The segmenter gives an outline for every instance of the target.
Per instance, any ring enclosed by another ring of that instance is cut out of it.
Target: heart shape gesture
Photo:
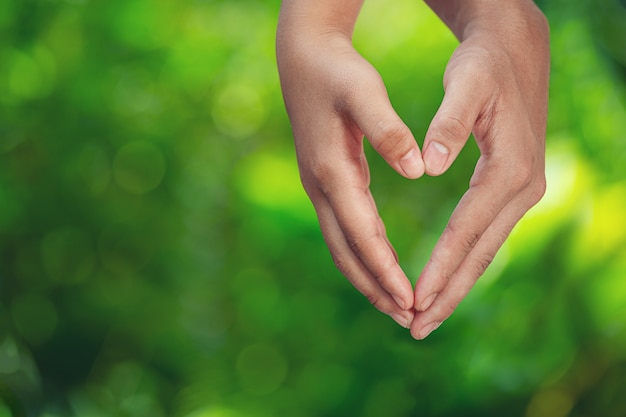
[[[412,134],[393,109],[380,75],[352,46],[350,38],[363,0],[284,0],[277,35],[277,58],[284,99],[293,130],[302,183],[315,208],[324,237],[337,267],[374,306],[411,331],[413,337],[422,340],[449,316],[483,273],[519,219],[542,197],[545,190],[545,139],[549,70],[549,30],[545,18],[531,0],[512,0],[504,6],[497,0],[432,0],[427,2],[461,42],[449,61],[444,76],[444,99],[427,132],[421,152]],[[467,191],[459,202],[420,276],[414,289],[399,264],[369,189],[370,174],[363,150],[364,136],[391,167],[406,178],[415,179],[423,175],[441,175],[447,170],[473,133],[481,153]]]

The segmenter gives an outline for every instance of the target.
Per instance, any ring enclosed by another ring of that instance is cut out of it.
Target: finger
[[[357,259],[367,271],[390,296],[395,299],[399,307],[407,310],[412,308],[414,299],[413,290],[410,282],[400,267],[395,252],[388,241],[383,223],[378,214],[374,200],[369,190],[369,169],[363,151],[361,132],[343,125],[346,118],[329,118],[327,124],[319,128],[313,140],[299,141],[300,145],[314,144],[329,137],[335,138],[325,146],[312,152],[315,156],[302,159],[301,174],[303,184],[318,213],[318,218],[333,227],[324,226],[323,231],[329,247],[340,270],[346,274],[353,272],[349,279],[360,276],[358,267],[343,267],[349,259]],[[363,292],[372,293],[365,289],[357,288]],[[296,146],[298,150],[306,154],[301,147]],[[357,287],[362,281],[354,281]]]
[[[345,237],[343,229],[339,224],[330,204],[326,199],[316,202],[316,209],[324,237],[329,248],[334,262],[339,271],[351,282],[353,286],[367,298],[372,305],[382,312],[390,316],[403,327],[408,328],[414,317],[414,310],[401,308],[389,291],[382,286],[380,280],[375,277],[354,252]],[[389,244],[384,240],[378,250],[389,251],[395,258],[395,253]],[[407,290],[411,292],[409,283],[408,289],[402,285],[405,295]],[[376,225],[377,229],[381,230],[381,225]]]
[[[419,311],[427,310],[437,295],[444,287],[452,275],[481,238],[483,234],[496,218],[504,207],[517,196],[522,195],[525,188],[530,188],[533,198],[523,205],[523,210],[528,210],[542,196],[541,183],[545,184],[545,178],[531,179],[531,169],[521,167],[530,166],[525,162],[517,163],[509,156],[506,166],[503,161],[507,160],[503,155],[495,154],[492,161],[484,157],[480,158],[469,189],[462,198],[455,209],[430,258],[420,276],[415,289],[416,307]],[[517,157],[524,157],[521,152],[513,152]]]
[[[484,89],[480,89],[477,85],[476,74],[472,72],[461,72],[452,65],[448,69],[446,76],[446,82],[444,98],[426,133],[423,148],[423,158],[425,166],[425,171],[428,175],[435,176],[444,173],[454,161],[466,143],[478,119],[484,116],[486,106],[487,96]]]
[[[387,238],[384,226],[369,188],[369,171],[361,143],[357,145],[356,138],[346,136],[340,143],[347,144],[345,150],[340,147],[333,153],[333,161],[324,161],[325,168],[317,167],[318,173],[313,175],[314,183],[319,185],[313,188],[310,197],[314,201],[328,202],[333,216],[342,232],[342,237],[352,252],[379,283],[396,301],[401,308],[406,309],[412,308],[414,299],[413,290],[411,284],[398,263],[397,256]]]
[[[419,277],[415,290],[415,304],[418,311],[426,311],[446,285],[453,274],[482,238],[486,230],[493,229],[500,233],[503,242],[512,226],[508,229],[501,224],[493,226],[497,219],[502,217],[502,209],[511,205],[517,212],[505,215],[504,219],[517,221],[528,210],[541,199],[545,191],[545,177],[543,169],[525,168],[533,165],[529,162],[518,162],[525,157],[532,159],[533,152],[514,152],[517,157],[508,157],[508,164],[504,165],[504,157],[496,153],[493,159],[498,162],[489,161],[481,156],[469,188],[454,211],[447,226],[435,247],[430,259]],[[534,164],[543,164],[542,160]]]
[[[367,138],[373,147],[393,169],[407,178],[414,179],[423,175],[424,167],[420,150],[410,130],[397,114],[390,103],[384,84],[378,73],[375,73],[353,91],[346,103],[346,112]]]
[[[401,308],[408,309],[412,307],[414,298],[411,284],[399,265],[397,257],[387,238],[384,226],[378,214],[375,203],[368,187],[360,185],[345,186],[340,190],[329,190],[326,195],[327,199],[343,235],[344,239],[352,254],[357,257],[369,272],[379,283],[396,301]]]
[[[410,282],[398,264],[397,256],[387,238],[384,225],[379,215],[373,198],[369,190],[369,171],[362,149],[362,144],[356,145],[355,139],[346,137],[346,140],[338,142],[349,144],[349,149],[338,148],[333,154],[333,160],[315,164],[315,173],[305,175],[309,195],[315,206],[321,223],[324,218],[326,224],[337,225],[328,229],[329,233],[324,234],[337,264],[345,264],[347,248],[351,257],[355,257],[375,279],[383,289],[395,299],[399,307],[406,309],[412,308],[414,299],[413,290]],[[335,244],[342,242],[343,251],[335,251]]]
[[[511,202],[498,216],[481,237],[475,246],[452,275],[446,285],[440,292],[426,311],[417,313],[411,327],[411,335],[418,340],[424,339],[452,314],[458,305],[466,296],[479,278],[483,274],[510,233],[515,225],[527,210],[528,201],[532,201],[532,194],[530,190]]]

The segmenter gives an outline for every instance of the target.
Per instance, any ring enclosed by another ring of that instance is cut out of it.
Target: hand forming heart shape
[[[549,39],[547,21],[530,0],[511,1],[505,8],[495,0],[429,1],[431,7],[462,41],[449,61],[444,76],[444,99],[426,134],[422,154],[411,132],[394,111],[381,78],[377,71],[354,50],[350,39],[362,0],[344,2],[291,0],[283,2],[277,37],[277,58],[285,103],[292,125],[302,182],[315,207],[324,237],[337,267],[374,306],[410,330],[414,338],[423,339],[449,316],[483,273],[517,222],[542,196],[545,190],[544,160],[549,70]],[[367,138],[379,154],[401,175],[413,179],[424,175],[440,175],[448,169],[468,139],[473,133],[481,153],[468,190],[459,202],[417,282],[415,290],[399,265],[396,253],[388,239],[369,187],[370,174],[363,150],[363,137]]]

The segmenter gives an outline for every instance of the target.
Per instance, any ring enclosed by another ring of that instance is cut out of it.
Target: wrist
[[[538,41],[548,40],[549,34],[548,24],[544,15],[532,0],[508,0],[505,7],[500,0],[424,0],[430,7],[450,29],[461,42],[478,33],[488,33],[492,35],[509,38],[513,33],[515,38],[531,35]]]
[[[327,55],[329,51],[352,50],[352,34],[362,0],[343,0],[339,2],[324,0],[311,1],[307,0],[284,0],[281,7],[276,36],[276,53],[279,73],[282,77],[288,70],[291,72],[310,67]]]
[[[305,0],[283,0],[280,11],[277,34],[279,42],[286,41],[290,38],[307,38],[330,35],[338,35],[351,39],[354,28],[363,0],[344,0],[340,1],[330,0],[319,0],[315,1]]]
[[[547,20],[543,14],[532,1],[528,0],[516,1],[511,3],[511,7],[501,8],[498,10],[486,10],[475,15],[473,19],[464,22],[463,29],[461,33],[461,40],[465,40],[476,34],[483,33],[488,33],[502,40],[507,40],[512,43],[508,46],[518,48],[521,46],[520,41],[524,41],[529,47],[540,47],[547,46],[549,42],[549,28]]]

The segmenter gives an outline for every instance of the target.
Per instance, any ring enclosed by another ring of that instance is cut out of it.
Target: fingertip
[[[412,306],[413,302],[412,297],[405,297],[395,294],[391,294],[392,297],[396,303],[401,309],[406,310],[407,310],[413,307]]]
[[[421,303],[417,300],[416,301],[416,306],[417,310],[422,312],[427,310],[433,303],[437,296],[437,293],[433,293],[424,299]]]
[[[423,340],[427,337],[440,326],[442,322],[436,321],[420,327],[412,327],[410,332],[413,338],[417,340]]]
[[[446,146],[439,142],[435,141],[430,141],[424,151],[423,161],[425,166],[425,170],[428,174],[433,176],[440,175],[446,170],[450,153],[450,150]]]
[[[410,329],[414,316],[413,312],[409,310],[405,310],[401,312],[403,313],[391,313],[390,316],[395,322],[401,326],[406,329]]]
[[[420,177],[424,174],[425,170],[424,163],[418,151],[414,148],[410,150],[400,159],[399,164],[402,170],[402,174],[406,177],[410,179],[416,179]]]
[[[412,337],[416,340],[422,340],[421,333],[421,326],[417,326],[415,318],[413,322],[412,322],[409,330]]]

